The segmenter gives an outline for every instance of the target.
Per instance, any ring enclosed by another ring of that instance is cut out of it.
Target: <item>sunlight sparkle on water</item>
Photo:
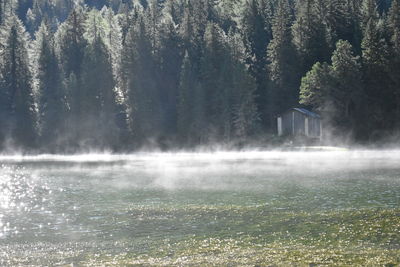
[[[315,249],[335,248],[338,255],[349,255],[356,250],[367,260],[372,252],[363,248],[375,248],[390,261],[396,252],[393,244],[399,244],[398,235],[400,225],[398,211],[400,200],[400,151],[348,151],[339,149],[334,151],[270,151],[182,153],[139,153],[128,155],[94,154],[76,155],[0,156],[0,265],[10,266],[24,264],[33,266],[74,264],[99,265],[103,263],[127,265],[137,262],[145,264],[178,262],[174,255],[203,255],[223,258],[224,250],[244,253],[242,258],[252,257],[271,257],[269,247],[288,252],[299,247],[305,248],[301,255],[311,255]],[[218,240],[222,243],[208,244],[223,254],[214,254],[213,248],[197,246],[208,240]],[[166,254],[159,255],[160,247]]]

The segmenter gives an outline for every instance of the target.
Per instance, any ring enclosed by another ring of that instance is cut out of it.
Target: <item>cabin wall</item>
[[[282,126],[282,117],[278,117],[277,120],[278,136],[282,136],[283,135]]]
[[[292,125],[293,127],[292,118],[292,112],[286,112],[282,117],[282,135],[291,135],[293,134]]]
[[[293,115],[294,121],[293,125],[294,127],[294,135],[305,135],[305,120],[306,116],[304,114],[297,112],[293,112],[294,116]]]
[[[279,136],[291,135],[295,135],[306,136],[313,138],[321,138],[321,122],[319,118],[311,117],[299,112],[295,111],[291,111],[284,114],[277,119],[278,125],[278,132]]]
[[[309,118],[309,136],[312,137],[319,138],[321,135],[321,125],[320,119],[316,118]]]

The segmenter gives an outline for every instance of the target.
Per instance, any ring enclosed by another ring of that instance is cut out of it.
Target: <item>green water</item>
[[[175,154],[141,154],[125,156],[93,155],[72,156],[0,157],[0,266],[64,266],[97,266],[158,265],[270,266],[303,265],[374,266],[379,265],[394,266],[400,262],[400,151],[342,152],[271,152]]]

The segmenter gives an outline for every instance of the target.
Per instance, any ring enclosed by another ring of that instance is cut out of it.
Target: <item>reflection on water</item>
[[[354,152],[341,151],[337,152],[242,152],[159,154],[118,155],[42,156],[23,157],[17,156],[0,156],[0,247],[6,245],[9,252],[3,258],[19,251],[25,246],[39,247],[44,244],[57,244],[64,251],[104,250],[111,242],[114,250],[129,249],[125,245],[117,246],[117,242],[130,241],[137,251],[146,251],[147,242],[165,238],[181,238],[187,236],[220,233],[232,222],[243,220],[232,212],[236,209],[249,209],[248,218],[255,216],[251,211],[262,207],[263,212],[297,211],[312,212],[320,210],[344,210],[366,208],[378,208],[387,209],[398,208],[400,201],[400,152],[392,151],[381,152],[365,151]],[[235,232],[247,231],[243,226],[236,226]]]
[[[52,190],[48,186],[46,181],[40,181],[40,179],[31,169],[27,169],[22,166],[7,165],[3,164],[0,168],[1,169],[0,178],[0,212],[0,239],[9,238],[27,230],[26,226],[21,222],[30,220],[30,216],[36,213],[49,213],[52,211],[46,210],[46,203],[50,197]],[[29,230],[36,229],[33,224]]]

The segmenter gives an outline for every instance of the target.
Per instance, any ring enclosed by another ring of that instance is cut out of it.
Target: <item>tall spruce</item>
[[[199,140],[205,131],[204,94],[201,87],[200,88],[197,72],[191,61],[190,54],[186,51],[183,61],[180,75],[179,90],[177,105],[177,136],[180,143],[186,145],[192,143],[196,144]]]
[[[3,14],[4,10],[3,12],[4,8],[4,0],[0,0],[0,26],[3,22],[3,16],[4,16]]]
[[[2,30],[2,36],[4,39],[4,45],[2,53],[1,75],[0,96],[1,109],[0,128],[0,135],[4,142],[6,138],[10,140],[12,145],[28,149],[33,148],[36,144],[36,114],[32,86],[32,75],[29,66],[29,56],[28,51],[29,37],[21,21],[15,16],[11,16],[5,22],[4,28]]]
[[[368,128],[378,128],[387,130],[391,128],[394,124],[393,118],[387,118],[387,115],[391,113],[395,110],[395,98],[393,93],[390,89],[389,83],[389,74],[388,70],[389,64],[389,52],[388,45],[385,39],[381,21],[377,17],[376,12],[371,11],[371,14],[367,13],[368,21],[364,30],[364,36],[361,44],[362,50],[362,56],[365,92],[368,99],[368,113],[370,118]],[[371,0],[366,0],[364,1],[368,2]],[[374,10],[377,9],[376,4]]]
[[[70,130],[69,133],[69,141],[72,146],[78,146],[80,141],[80,134],[82,133],[79,129],[80,124],[83,113],[82,107],[84,99],[84,93],[82,89],[82,65],[85,53],[87,42],[85,38],[85,24],[86,14],[82,7],[76,7],[71,12],[66,21],[60,25],[56,34],[56,43],[58,56],[60,59],[65,81],[69,85],[74,84],[74,86],[67,86],[67,102],[69,107],[68,114],[66,118]]]
[[[163,101],[161,101],[162,109],[164,114],[163,119],[163,127],[168,135],[174,135],[177,130],[177,105],[179,90],[180,75],[183,57],[183,41],[181,35],[180,37],[178,26],[171,20],[165,23],[160,31],[160,37],[159,66],[158,70],[159,72],[159,76],[160,96]]]
[[[390,68],[389,72],[391,79],[391,87],[396,99],[395,124],[396,130],[400,130],[400,0],[393,0],[392,5],[389,11],[388,21],[388,25],[390,36]]]
[[[292,42],[291,28],[292,22],[290,6],[288,0],[279,0],[278,5],[273,18],[273,24],[272,28],[273,32],[273,38],[268,47],[267,53],[269,62],[268,67],[268,71],[270,78],[273,83],[268,99],[270,108],[272,114],[277,114],[286,110],[291,107],[295,106],[298,100],[298,91],[300,78],[297,54],[294,46]]]
[[[228,138],[231,136],[231,115],[230,104],[232,100],[232,93],[231,88],[228,84],[231,75],[229,67],[230,62],[228,46],[225,33],[223,31],[217,24],[209,22],[204,37],[205,45],[205,49],[201,64],[201,79],[207,100],[206,105],[206,115],[208,119],[208,130],[210,138],[216,138],[224,136]]]
[[[111,61],[111,57],[100,35],[96,35],[90,42],[86,49],[83,65],[82,80],[82,99],[81,103],[82,117],[80,118],[79,127],[82,132],[81,137],[86,143],[85,145],[95,146],[101,148],[109,148],[116,144],[118,137],[118,129],[115,120],[115,115],[117,111],[115,89],[115,85]]]
[[[229,46],[231,62],[230,66],[231,70],[230,71],[232,79],[229,82],[228,86],[231,86],[232,96],[231,110],[232,114],[231,120],[233,131],[232,135],[236,138],[245,139],[254,134],[259,128],[260,116],[256,102],[256,84],[254,78],[251,76],[245,63],[247,57],[244,44],[242,38],[238,32],[230,31],[228,35]]]
[[[354,137],[363,138],[365,133],[364,123],[363,119],[365,116],[365,101],[363,92],[362,75],[362,70],[359,57],[354,55],[353,48],[348,41],[339,40],[336,45],[336,49],[333,53],[331,60],[332,64],[322,63],[317,62],[302,80],[300,92],[300,102],[313,108],[320,111],[326,123],[332,126],[336,135],[352,133]]]
[[[256,101],[264,127],[272,129],[271,118],[275,115],[270,113],[267,103],[272,102],[267,100],[268,93],[268,81],[266,73],[267,58],[266,49],[272,38],[271,22],[269,18],[272,14],[263,0],[248,0],[245,5],[243,13],[242,23],[244,43],[245,43],[248,57],[247,62],[250,66],[249,70],[256,82]]]
[[[63,133],[66,130],[64,122],[67,110],[66,105],[66,96],[62,81],[62,77],[54,47],[54,40],[53,35],[46,24],[42,23],[36,35],[36,39],[34,44],[36,60],[35,76],[37,83],[38,102],[39,110],[40,136],[40,144],[49,148],[50,149],[57,149],[57,145],[61,142]]]
[[[81,72],[82,62],[84,54],[85,47],[87,42],[84,37],[85,31],[85,26],[86,14],[82,7],[75,7],[70,14],[65,22],[61,24],[57,32],[56,39],[62,66],[66,77],[70,76],[73,73],[79,79]]]
[[[306,0],[297,2],[296,11],[296,19],[292,27],[293,35],[293,42],[301,59],[302,65],[301,70],[302,74],[309,70],[314,63],[319,62],[327,62],[331,53],[331,49],[329,43],[327,31],[326,21],[324,19],[324,14],[318,4],[318,0]]]
[[[332,119],[337,127],[348,132],[352,130],[355,137],[363,138],[365,133],[363,119],[365,115],[365,101],[362,80],[362,72],[360,60],[359,56],[354,56],[353,46],[347,41],[339,40],[336,45],[336,49],[333,53],[331,61],[332,61],[332,74],[334,82],[331,94],[333,108],[335,113]]]
[[[135,141],[139,145],[153,138],[157,138],[160,134],[160,125],[161,121],[160,102],[161,101],[155,77],[156,73],[156,68],[151,39],[146,28],[145,18],[141,15],[136,24],[131,27],[125,41],[123,52],[123,64],[124,72],[123,77],[127,92],[131,109],[130,117],[132,122],[133,133],[135,137]]]
[[[332,90],[333,81],[332,80],[331,69],[329,65],[330,64],[317,62],[313,66],[306,74],[301,80],[300,93],[300,104],[302,104],[313,108],[313,109],[326,114],[332,113],[333,111],[330,105],[330,101],[329,97]]]
[[[122,30],[120,25],[118,21],[118,17],[116,16],[111,8],[103,8],[101,11],[104,22],[103,27],[104,25],[104,31],[105,35],[103,39],[108,49],[111,56],[111,59],[113,70],[115,80],[119,83],[120,82],[121,64],[122,40]]]

